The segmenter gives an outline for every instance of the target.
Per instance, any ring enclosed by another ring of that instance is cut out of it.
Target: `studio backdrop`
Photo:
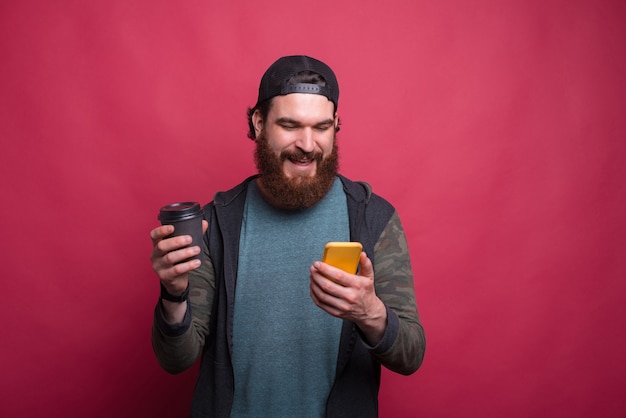
[[[150,330],[159,288],[148,257],[159,207],[182,199],[208,203],[217,191],[228,189],[255,172],[252,141],[247,138],[246,108],[254,104],[261,74],[281,55],[307,54],[327,62],[336,72],[342,90],[338,110],[343,124],[338,136],[341,172],[354,180],[364,180],[397,207],[409,240],[418,306],[428,340],[425,361],[420,371],[406,378],[384,370],[379,400],[381,417],[621,417],[626,415],[626,364],[623,360],[626,323],[626,168],[625,1],[602,0],[554,0],[328,1],[135,1],[23,0],[0,4],[0,231],[2,336],[0,346],[0,417],[183,417],[188,411],[198,366],[174,377],[159,369],[151,349]]]

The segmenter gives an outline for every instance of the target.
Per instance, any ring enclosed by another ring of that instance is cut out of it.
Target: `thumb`
[[[372,279],[374,278],[374,274],[372,262],[371,261],[367,256],[365,252],[361,252],[360,256],[359,265],[360,267],[358,275],[368,277]]]

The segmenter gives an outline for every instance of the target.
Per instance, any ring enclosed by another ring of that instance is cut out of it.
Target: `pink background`
[[[252,143],[246,137],[245,109],[255,101],[259,78],[268,65],[281,55],[305,53],[327,61],[336,71],[342,89],[339,110],[344,124],[340,137],[342,173],[366,181],[397,206],[407,231],[416,275],[416,293],[429,344],[422,370],[407,378],[384,372],[380,400],[382,417],[620,417],[626,415],[625,310],[626,298],[626,117],[626,2],[603,0],[502,0],[257,2],[253,1],[23,1],[0,4],[0,137],[2,333],[0,345],[0,417],[37,417],[186,416],[197,369],[173,377],[158,369],[150,344],[152,310],[158,296],[157,280],[150,267],[148,231],[156,225],[158,207],[177,200],[208,202],[216,191],[226,189],[253,172]]]

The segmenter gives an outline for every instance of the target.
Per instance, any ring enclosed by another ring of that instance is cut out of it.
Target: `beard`
[[[328,192],[332,186],[338,171],[338,150],[335,138],[333,142],[333,148],[330,154],[324,158],[321,152],[306,153],[299,149],[292,151],[283,151],[278,157],[270,148],[266,136],[262,133],[258,136],[255,154],[255,161],[260,176],[263,192],[267,194],[273,205],[282,209],[297,210],[309,208],[321,200]],[[301,176],[287,177],[283,170],[283,162],[289,159],[299,161],[307,159],[316,161],[316,174],[312,176]]]

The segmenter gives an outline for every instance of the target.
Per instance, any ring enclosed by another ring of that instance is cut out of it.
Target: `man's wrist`
[[[172,302],[181,303],[188,300],[189,294],[189,283],[185,290],[179,295],[174,295],[170,294],[162,283],[160,285],[160,299],[165,300]]]
[[[373,317],[364,320],[359,326],[362,334],[368,344],[375,347],[380,341],[385,333],[387,325],[387,309],[383,302],[379,298],[377,307],[373,313]]]

